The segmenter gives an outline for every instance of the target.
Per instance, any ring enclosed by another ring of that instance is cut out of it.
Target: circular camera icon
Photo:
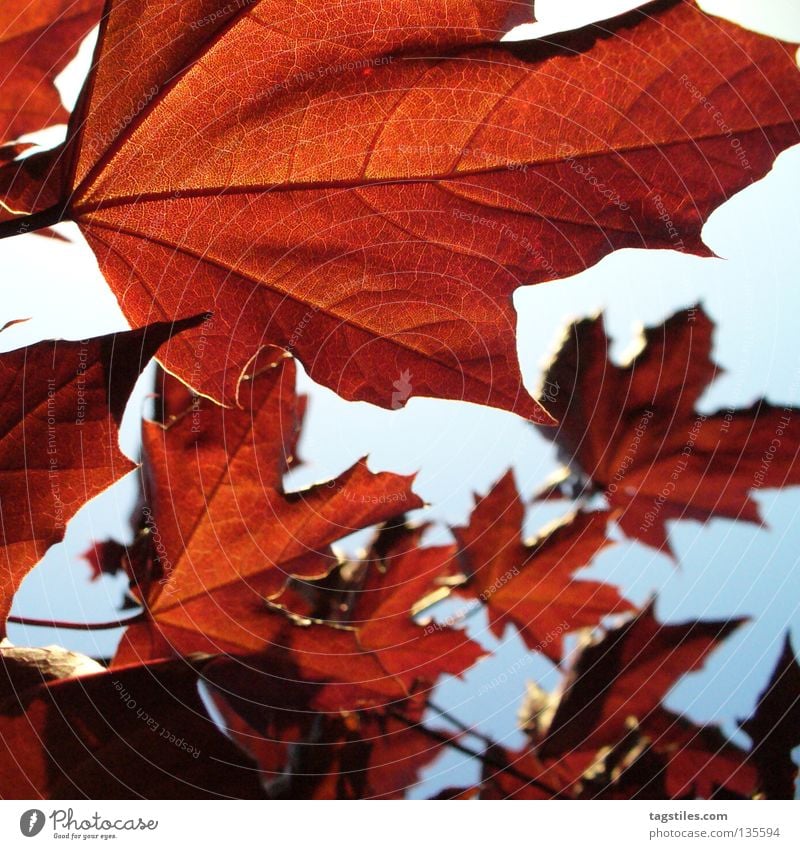
[[[28,837],[33,837],[39,834],[42,830],[45,824],[45,815],[41,810],[35,809],[31,809],[24,812],[20,818],[20,829],[22,834]]]

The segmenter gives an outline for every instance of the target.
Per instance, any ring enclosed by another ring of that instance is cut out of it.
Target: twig
[[[463,732],[472,736],[490,746],[494,744],[493,740],[462,721],[431,701],[428,701],[426,706],[435,712],[442,718]]]
[[[518,779],[526,785],[536,787],[551,796],[557,796],[556,791],[543,782],[520,771],[511,765],[505,764],[487,752],[479,753],[446,734],[427,727],[410,719],[397,711],[390,711],[391,715],[408,726],[433,739],[483,763],[490,765],[503,772]]]
[[[54,620],[45,620],[12,615],[7,617],[8,623],[31,627],[39,627],[48,628],[92,631],[126,627],[144,620],[144,616],[141,612],[136,615],[127,619],[93,623],[85,623]]]

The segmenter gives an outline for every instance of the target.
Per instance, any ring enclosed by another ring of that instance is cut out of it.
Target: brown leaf
[[[558,388],[549,409],[561,422],[557,430],[539,429],[542,435],[555,441],[573,476],[560,489],[585,494],[602,494],[610,506],[620,512],[615,518],[627,536],[670,554],[666,520],[693,519],[704,522],[716,516],[759,523],[758,506],[750,495],[758,489],[800,483],[800,409],[773,405],[762,399],[747,408],[723,410],[707,416],[696,411],[699,398],[719,373],[711,357],[714,324],[699,305],[675,314],[662,325],[645,329],[642,349],[624,366],[611,362],[602,318],[585,319],[571,326],[544,379]]]
[[[99,21],[104,0],[37,0],[19,4],[5,3],[0,10],[0,144],[59,123],[65,123],[68,117],[55,84],[55,79],[74,57],[82,41]]]
[[[245,382],[247,409],[227,410],[197,396],[180,412],[165,404],[165,426],[150,421],[144,426],[143,470],[147,500],[145,518],[156,567],[137,589],[151,621],[129,632],[123,648],[130,659],[143,650],[129,645],[152,628],[160,630],[177,653],[259,652],[285,627],[285,617],[270,614],[267,599],[278,595],[290,576],[324,577],[337,563],[329,545],[356,531],[423,504],[411,491],[411,478],[387,473],[373,474],[363,459],[339,477],[296,493],[284,492],[283,476],[293,458],[304,402],[295,395],[295,365],[285,358],[272,363]],[[180,397],[180,389],[168,391],[172,399]]]
[[[197,672],[183,661],[141,666],[66,679],[39,686],[21,715],[5,712],[0,740],[0,797],[8,799],[96,799],[263,798],[256,766],[219,730],[208,715],[199,694]]]
[[[5,634],[5,623],[13,596],[26,574],[64,534],[66,524],[81,506],[135,467],[118,447],[118,429],[129,395],[140,372],[151,356],[176,333],[195,323],[194,319],[174,324],[156,324],[140,330],[78,342],[53,341],[43,342],[0,355],[0,547],[3,553],[0,575],[0,636]]]
[[[758,770],[761,788],[769,799],[794,799],[798,768],[792,757],[793,750],[800,745],[800,670],[788,634],[783,649],[769,683],[760,697],[753,716],[741,725],[751,738],[753,746],[752,759]]]

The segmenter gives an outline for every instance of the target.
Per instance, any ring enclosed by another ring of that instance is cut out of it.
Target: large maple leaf
[[[162,400],[164,425],[148,421],[144,427],[143,473],[146,481],[145,548],[137,541],[128,551],[128,566],[137,596],[144,606],[144,620],[128,628],[114,663],[197,652],[253,655],[254,670],[265,664],[273,675],[281,668],[283,679],[332,683],[324,704],[353,706],[373,698],[384,700],[404,697],[419,680],[431,684],[443,673],[460,674],[482,655],[480,647],[452,628],[430,633],[412,621],[414,605],[430,590],[449,562],[450,550],[419,548],[419,530],[383,528],[364,564],[355,564],[357,576],[307,609],[299,604],[298,585],[319,596],[331,570],[343,571],[329,545],[356,530],[391,519],[401,519],[406,511],[423,505],[410,489],[411,479],[389,473],[371,474],[362,460],[338,478],[297,493],[285,493],[282,476],[293,459],[304,401],[295,394],[295,362],[282,358],[260,370],[248,382],[247,410],[228,410],[189,394],[172,378],[164,374]]]
[[[314,680],[330,675],[334,680],[395,679],[388,692],[401,695],[418,678],[434,679],[443,671],[460,673],[480,656],[480,648],[455,630],[428,635],[412,621],[412,607],[430,588],[441,562],[415,549],[399,552],[396,544],[380,557],[393,560],[390,572],[379,571],[375,563],[359,589],[360,597],[345,623],[328,618],[319,624],[282,613],[270,599],[282,602],[281,591],[290,578],[323,578],[339,563],[328,546],[356,530],[393,518],[423,504],[410,490],[411,479],[389,473],[371,474],[362,460],[338,478],[297,493],[285,493],[282,478],[294,454],[303,402],[295,393],[295,365],[285,357],[266,366],[248,381],[247,410],[226,410],[196,396],[193,400],[172,378],[164,376],[163,413],[165,424],[144,423],[143,471],[147,496],[145,528],[151,543],[151,570],[139,577],[138,594],[146,609],[146,621],[128,629],[116,662],[177,652],[270,653],[274,659],[288,652],[303,660],[299,677]]]
[[[205,394],[232,404],[244,366],[267,343],[295,352],[313,378],[347,397],[395,407],[413,394],[462,399],[504,408],[541,421],[548,419],[522,388],[514,342],[515,315],[509,298],[517,286],[580,272],[617,247],[675,248],[707,256],[699,231],[711,210],[766,173],[778,152],[799,141],[800,91],[793,47],[709,16],[687,1],[661,2],[563,36],[528,42],[497,42],[510,25],[524,19],[526,4],[492,0],[326,3],[311,9],[275,0],[220,6],[217,0],[110,0],[93,67],[64,148],[5,167],[0,181],[9,201],[31,193],[32,172],[52,171],[32,218],[0,224],[0,236],[70,217],[79,224],[131,323],[214,309],[217,321],[198,366],[199,333],[166,360],[167,367]]]
[[[0,144],[59,123],[65,123],[68,117],[55,84],[55,79],[76,54],[82,40],[99,21],[104,0],[37,0],[20,3],[4,0],[0,4]]]
[[[711,358],[714,325],[699,305],[676,313],[662,325],[645,329],[641,350],[623,366],[610,361],[602,317],[580,320],[568,329],[561,347],[545,374],[545,380],[558,388],[548,409],[561,421],[557,429],[541,428],[539,433],[558,444],[560,456],[567,468],[543,497],[559,493],[578,495],[602,494],[609,505],[617,511],[616,520],[627,536],[671,554],[665,523],[672,518],[705,521],[716,516],[760,523],[759,510],[751,494],[761,488],[800,484],[800,409],[773,405],[761,398],[747,408],[722,410],[708,415],[697,412],[698,401],[720,371]]]
[[[304,403],[295,393],[295,363],[283,357],[262,367],[254,363],[252,377],[247,380],[247,409],[228,410],[197,396],[193,398],[165,374],[164,423],[145,422],[143,433],[143,472],[146,498],[145,531],[150,540],[151,568],[137,577],[135,590],[146,609],[148,623],[128,632],[126,651],[147,652],[143,644],[165,637],[175,652],[254,652],[262,649],[287,626],[283,616],[270,614],[267,599],[277,596],[290,577],[319,578],[327,574],[338,562],[329,545],[352,533],[424,504],[411,490],[411,478],[388,473],[371,473],[363,459],[337,478],[291,494],[283,489],[283,477],[293,457]]]
[[[622,599],[614,586],[591,580],[575,580],[574,573],[587,565],[610,541],[605,534],[609,515],[606,511],[580,512],[549,529],[535,540],[526,543],[521,537],[525,509],[517,491],[512,472],[508,472],[485,497],[478,500],[467,527],[454,529],[459,545],[458,556],[467,575],[467,583],[459,592],[479,599],[487,608],[491,630],[500,638],[508,622],[515,625],[529,648],[541,651],[556,663],[560,660],[564,634],[580,628],[596,626],[606,615],[633,610],[632,606]]]
[[[79,342],[46,341],[0,355],[0,587],[0,636],[4,635],[6,620],[13,596],[25,575],[43,556],[46,550],[63,538],[66,524],[81,506],[135,467],[121,452],[118,443],[118,429],[128,398],[142,367],[174,333],[196,322],[189,320],[179,324],[162,323],[127,333],[121,333]]]

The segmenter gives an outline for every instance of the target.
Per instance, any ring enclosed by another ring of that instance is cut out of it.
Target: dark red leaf
[[[173,334],[195,323],[189,320],[175,324],[157,324],[137,331],[116,334],[80,342],[43,342],[0,355],[0,544],[3,554],[0,570],[0,636],[5,634],[5,623],[13,597],[23,578],[51,546],[63,539],[66,524],[81,506],[135,467],[121,452],[118,445],[118,428],[130,393],[142,368]]]
[[[59,123],[65,123],[68,117],[55,84],[55,79],[74,57],[83,39],[98,22],[104,5],[103,0],[36,0],[36,2],[4,3],[0,9],[0,144]]]
[[[26,704],[3,709],[3,732],[0,738],[0,797],[8,799],[97,799],[258,798],[263,796],[256,768],[216,726],[208,715],[199,694],[197,672],[183,661],[154,664],[66,679],[40,686]]]
[[[758,489],[800,483],[800,409],[773,405],[762,399],[747,408],[723,410],[707,416],[696,411],[699,398],[719,373],[711,358],[714,325],[699,305],[672,315],[663,325],[645,329],[643,348],[623,367],[611,362],[602,318],[582,320],[568,328],[563,344],[547,371],[545,380],[558,387],[549,410],[561,421],[557,430],[540,428],[542,435],[555,441],[574,476],[565,485],[585,494],[601,493],[612,508],[619,510],[616,520],[628,536],[670,553],[665,522],[674,518],[704,521],[717,516],[759,523],[758,507],[750,495]]]
[[[793,750],[800,745],[800,670],[788,635],[782,652],[769,683],[760,697],[753,716],[741,725],[753,742],[753,761],[758,769],[761,788],[768,798],[779,799],[794,799],[798,767],[792,757]]]
[[[537,750],[542,759],[556,758],[578,748],[596,750],[605,745],[611,745],[623,737],[632,718],[645,728],[648,720],[680,677],[701,667],[709,653],[742,624],[744,620],[691,622],[674,625],[661,624],[656,619],[651,606],[627,623],[607,633],[583,649],[572,667],[553,718]]]

